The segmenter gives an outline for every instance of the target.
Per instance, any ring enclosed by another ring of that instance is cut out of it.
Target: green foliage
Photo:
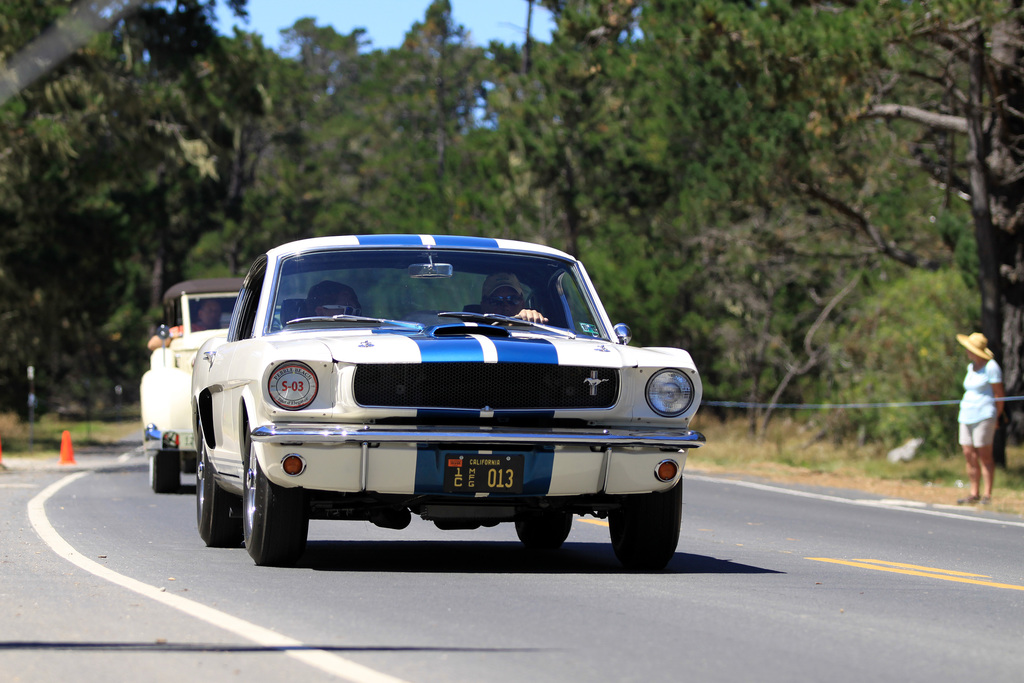
[[[956,271],[949,269],[937,272],[916,271],[895,282],[880,286],[860,303],[840,332],[843,342],[840,363],[847,371],[837,375],[838,381],[832,402],[841,403],[925,402],[959,400],[967,358],[954,336],[976,329],[980,313],[976,295],[966,287]],[[946,454],[955,451],[956,405],[932,407],[878,408],[851,410],[842,415],[837,428],[852,432],[861,431],[894,446],[914,437],[925,437],[925,449]]]
[[[952,248],[954,257],[954,262],[961,273],[966,286],[975,287],[978,280],[978,263],[977,244],[971,226],[965,217],[957,217],[950,213],[943,213],[937,219],[937,228],[944,242]]]

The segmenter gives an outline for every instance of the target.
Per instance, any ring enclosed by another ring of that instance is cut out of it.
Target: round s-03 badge
[[[315,374],[307,365],[297,362],[288,362],[278,367],[271,375],[268,382],[268,393],[276,405],[287,410],[298,410],[306,407],[312,403],[318,393],[318,382]]]

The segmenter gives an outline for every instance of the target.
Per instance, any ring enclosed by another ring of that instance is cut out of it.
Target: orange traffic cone
[[[62,434],[62,438],[59,464],[64,465],[71,465],[76,464],[70,434],[66,429]]]

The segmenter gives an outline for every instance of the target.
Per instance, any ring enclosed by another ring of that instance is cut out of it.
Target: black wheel
[[[262,566],[288,566],[294,564],[305,550],[308,528],[308,515],[305,507],[303,490],[299,488],[285,488],[270,482],[260,467],[251,442],[247,440],[247,446],[244,476],[243,515],[243,532],[246,549],[256,564]]]
[[[242,522],[240,517],[231,517],[231,507],[241,508],[241,502],[237,497],[218,487],[215,481],[213,468],[210,464],[205,442],[199,444],[196,471],[196,499],[197,521],[200,536],[208,547],[237,547],[242,539]]]
[[[172,451],[159,450],[151,452],[149,465],[150,483],[153,491],[157,493],[176,493],[180,487],[180,457],[178,452]]]
[[[670,491],[625,496],[621,508],[609,514],[609,530],[615,554],[624,567],[635,570],[659,570],[664,568],[673,557],[678,543],[682,512],[682,483],[678,482]]]
[[[516,532],[521,542],[529,549],[552,550],[559,549],[566,539],[570,531],[572,523],[572,514],[558,511],[549,511],[541,515],[521,520],[515,522]]]

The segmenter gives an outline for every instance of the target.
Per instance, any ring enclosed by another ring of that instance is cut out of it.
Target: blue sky
[[[398,47],[413,23],[423,20],[431,0],[248,0],[249,21],[246,25],[228,12],[224,3],[218,3],[218,30],[230,36],[233,24],[246,31],[262,34],[266,46],[276,49],[280,47],[280,30],[290,27],[297,19],[313,16],[319,26],[331,25],[338,33],[347,34],[357,28],[365,28],[375,50]],[[528,6],[526,0],[451,0],[453,19],[470,31],[473,42],[483,47],[493,39],[508,44],[523,42]],[[535,5],[531,32],[534,38],[547,42],[553,27],[550,13]]]

